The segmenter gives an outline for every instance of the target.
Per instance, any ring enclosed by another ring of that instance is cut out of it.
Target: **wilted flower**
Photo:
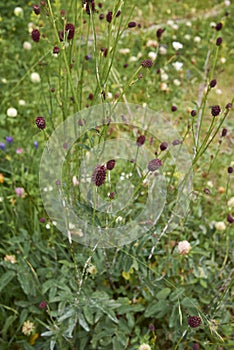
[[[15,193],[17,197],[25,198],[23,197],[25,197],[25,193],[24,188],[20,187],[16,187],[15,189]]]
[[[27,336],[28,336],[33,332],[35,328],[34,323],[29,321],[30,320],[28,320],[24,322],[22,329],[22,333]]]
[[[226,227],[225,223],[220,221],[221,222],[216,222],[215,225],[216,230],[219,231],[223,231],[227,228]]]
[[[16,263],[16,259],[15,255],[7,255],[4,257],[4,261],[11,262],[9,263],[15,264]]]
[[[30,78],[33,83],[40,83],[41,79],[40,80],[40,76],[37,72],[33,72],[32,74],[31,72]]]
[[[173,43],[172,41],[172,45],[175,50],[178,51],[178,50],[183,48],[183,44],[182,44],[179,42],[174,41]]]
[[[191,249],[191,247],[190,243],[186,240],[179,242],[178,245],[178,250],[180,255],[188,255]]]
[[[7,109],[7,116],[10,117],[16,117],[17,115],[17,110],[13,107],[11,107]]]

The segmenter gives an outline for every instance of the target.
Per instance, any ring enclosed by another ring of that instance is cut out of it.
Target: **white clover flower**
[[[234,208],[234,197],[231,197],[228,202],[227,205],[228,203],[228,207],[233,208]]]
[[[180,255],[185,255],[189,254],[190,250],[191,250],[191,246],[189,242],[186,240],[179,242],[178,245],[178,250]]]
[[[21,106],[25,106],[26,104],[25,100],[21,99],[18,101],[18,104]]]
[[[179,42],[175,41],[173,41],[172,44],[173,47],[177,52],[178,50],[183,48],[183,44]]]
[[[216,94],[221,95],[222,94],[222,90],[221,89],[217,89],[215,90]]]
[[[189,21],[187,21],[186,24],[186,26],[191,27],[192,25],[193,24]]]
[[[18,17],[22,17],[23,15],[23,9],[20,7],[15,7],[14,11],[14,15]]]
[[[23,48],[28,51],[31,50],[32,46],[30,42],[26,41],[23,43]]]
[[[164,73],[162,73],[161,76],[161,80],[163,81],[167,81],[168,79],[168,74]]]
[[[167,23],[169,26],[173,26],[174,25],[174,21],[172,20],[168,20]]]
[[[159,52],[161,55],[165,55],[167,52],[167,48],[164,46],[160,46],[159,51]]]
[[[177,24],[173,24],[172,27],[174,30],[178,30],[179,26]]]
[[[28,336],[32,333],[35,328],[34,323],[29,321],[30,320],[28,320],[24,322],[22,329],[22,333],[27,336]]]
[[[201,42],[201,38],[199,36],[195,36],[194,39],[195,44],[196,43],[200,43]]]
[[[46,226],[46,230],[47,228],[49,231],[50,227],[50,224],[46,224],[45,228]]]
[[[182,69],[183,65],[183,63],[178,61],[174,62],[172,64],[174,68],[178,71],[180,71]]]
[[[6,111],[8,117],[16,117],[17,115],[17,110],[13,107],[11,107],[7,109],[7,113]]]
[[[7,83],[7,79],[6,78],[2,78],[1,81],[4,85],[5,84]]]
[[[187,34],[183,37],[187,40],[190,40],[191,39],[191,35]]]
[[[28,24],[28,32],[31,34],[35,26],[34,23],[30,22]]]
[[[150,53],[149,51],[148,57],[154,61],[157,57],[157,53],[152,51]]]
[[[39,74],[37,72],[33,72],[33,74],[32,72],[30,76],[31,82],[36,83],[40,83],[41,79]]]
[[[147,344],[144,343],[141,345],[140,346],[138,349],[139,350],[151,350],[151,347]]]
[[[173,82],[175,86],[180,86],[181,84],[181,83],[178,79],[174,79]]]
[[[223,231],[227,228],[226,227],[225,223],[220,221],[221,222],[215,222],[215,227],[217,231]]]
[[[210,26],[211,28],[215,28],[216,27],[216,23],[212,21],[211,23],[210,21]]]
[[[128,48],[121,48],[120,50],[119,48],[119,53],[122,54],[126,54],[130,53],[130,49]]]

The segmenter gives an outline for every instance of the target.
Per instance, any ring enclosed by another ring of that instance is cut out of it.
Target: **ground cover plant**
[[[36,3],[12,0],[0,5],[0,39],[1,51],[0,74],[0,216],[1,228],[0,259],[0,349],[128,349],[132,350],[187,349],[233,349],[233,241],[234,202],[233,179],[233,58],[233,6],[230,1],[113,1],[41,1]]]

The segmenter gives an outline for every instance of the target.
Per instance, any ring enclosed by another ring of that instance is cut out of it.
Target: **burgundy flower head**
[[[158,39],[159,40],[160,40],[162,35],[165,30],[165,27],[164,29],[160,28],[156,31],[156,35]]]
[[[217,116],[220,114],[221,110],[220,106],[218,105],[213,106],[211,108],[211,112],[212,116],[216,117]]]
[[[198,316],[189,316],[188,319],[188,323],[190,327],[195,328],[200,326],[201,322],[201,318]]]
[[[39,5],[35,4],[34,6],[33,4],[33,10],[36,15],[39,15],[40,13],[40,9]]]
[[[46,126],[46,122],[44,118],[45,117],[39,116],[36,118],[36,124],[38,128],[42,130],[45,129]]]
[[[156,159],[151,160],[148,165],[148,170],[153,172],[154,171],[155,171],[161,167],[162,166],[162,162],[161,160],[156,158]]]
[[[33,29],[32,33],[31,34],[32,40],[35,42],[39,42],[40,40],[40,31],[36,29]]]
[[[67,23],[65,27],[65,31],[69,33],[68,34],[67,39],[69,40],[73,39],[75,32],[75,28],[73,24],[71,23]]]
[[[114,169],[116,161],[113,159],[111,160],[109,160],[106,164],[106,165],[107,170],[111,170],[110,171],[113,169]]]
[[[145,141],[145,136],[144,135],[140,135],[137,139],[137,146],[140,147],[143,145],[144,145]]]
[[[152,60],[148,59],[144,59],[146,60],[143,60],[141,64],[143,68],[150,68],[154,65],[153,64]]]
[[[105,181],[106,177],[106,170],[105,166],[103,166],[97,165],[94,170],[92,176],[92,180],[94,184],[98,187],[102,185]]]

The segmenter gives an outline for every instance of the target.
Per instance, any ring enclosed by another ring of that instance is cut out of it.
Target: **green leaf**
[[[166,314],[169,309],[169,307],[167,303],[162,301],[156,301],[148,305],[145,311],[145,317],[152,317],[158,318],[162,317]]]
[[[86,321],[84,315],[81,313],[79,313],[79,323],[83,329],[87,331],[88,333],[90,330],[90,329],[87,322]]]
[[[6,337],[7,332],[10,326],[11,327],[12,327],[14,322],[17,318],[17,316],[16,315],[12,315],[10,316],[5,320],[4,321],[4,325],[2,329],[2,336],[4,340]]]
[[[35,296],[36,294],[35,286],[34,285],[34,281],[30,273],[24,271],[23,273],[22,271],[17,274],[17,278],[25,294],[31,296]]]
[[[166,287],[166,288],[163,289],[156,294],[156,297],[160,300],[165,300],[167,298],[171,291],[171,289]]]
[[[1,276],[0,281],[0,292],[4,289],[15,276],[15,272],[13,271],[7,271],[6,273]]]
[[[169,299],[172,301],[174,301],[178,300],[179,297],[184,294],[185,289],[182,287],[180,288],[175,288],[177,289],[173,292],[171,294]]]

